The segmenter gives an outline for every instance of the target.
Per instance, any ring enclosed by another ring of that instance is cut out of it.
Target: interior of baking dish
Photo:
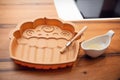
[[[10,47],[10,56],[15,62],[24,66],[31,67],[39,69],[53,69],[62,68],[68,66],[72,66],[76,59],[78,54],[79,48],[79,42],[76,40],[69,46],[63,54],[60,53],[60,49],[65,46],[66,43],[76,35],[74,27],[70,24],[66,23],[62,23],[62,22],[56,19],[53,19],[41,18],[36,20],[32,22],[26,22],[19,26],[19,28],[12,33],[13,37],[11,38]]]

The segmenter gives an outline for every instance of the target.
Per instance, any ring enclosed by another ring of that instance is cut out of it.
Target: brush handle
[[[78,35],[75,35],[64,47],[59,51],[62,53],[65,51],[68,46],[70,46],[71,43],[83,33],[87,28],[87,26],[83,27],[77,34]]]
[[[68,42],[71,43],[83,33],[87,28],[87,26],[84,26],[73,38]],[[69,45],[68,44],[68,46],[69,46]]]

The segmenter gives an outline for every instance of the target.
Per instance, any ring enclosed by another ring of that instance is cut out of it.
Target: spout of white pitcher
[[[107,35],[111,38],[112,38],[115,32],[113,30],[109,30],[105,35]]]

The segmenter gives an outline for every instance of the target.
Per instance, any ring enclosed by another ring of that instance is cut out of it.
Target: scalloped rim
[[[51,25],[60,27],[62,30],[66,30],[72,32],[75,36],[76,33],[74,27],[70,24],[66,23],[62,23],[62,22],[56,19],[40,18],[38,19],[37,19],[32,22],[27,22],[23,23],[17,27],[16,26],[16,30],[15,28],[11,33],[11,37],[12,36],[16,38],[20,38],[23,33],[26,29],[35,29],[37,26],[42,25]]]

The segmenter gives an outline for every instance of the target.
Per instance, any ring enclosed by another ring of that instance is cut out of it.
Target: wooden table
[[[76,31],[80,30],[83,26],[87,25],[89,27],[88,28],[84,34],[83,38],[86,40],[95,36],[106,33],[107,31],[112,29],[113,30],[115,31],[115,35],[113,36],[112,41],[110,45],[103,55],[97,58],[93,59],[85,55],[84,51],[81,48],[80,50],[78,58],[73,67],[68,67],[63,69],[51,70],[37,70],[21,66],[20,66],[16,64],[10,59],[9,52],[9,42],[10,44],[9,35],[10,31],[15,28],[18,23],[25,20],[33,20],[37,18],[43,17],[54,18],[58,18],[55,7],[54,6],[53,0],[9,0],[0,1],[0,47],[0,80],[46,80],[120,80],[120,20],[106,20],[100,21],[102,20],[96,21],[82,21],[74,22],[72,23],[77,25],[75,27]]]

